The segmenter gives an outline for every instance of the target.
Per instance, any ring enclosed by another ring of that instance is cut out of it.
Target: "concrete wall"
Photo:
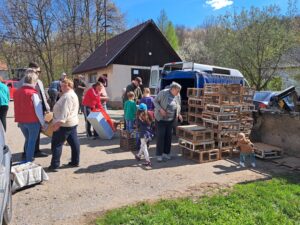
[[[284,149],[285,153],[292,155],[300,155],[300,116],[294,116],[287,114],[279,114],[263,113],[257,117],[257,121],[254,126],[251,136],[253,141],[259,141],[268,144],[278,146]]]

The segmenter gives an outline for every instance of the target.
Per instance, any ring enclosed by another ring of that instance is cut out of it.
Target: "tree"
[[[176,34],[175,29],[172,23],[172,22],[169,21],[168,26],[167,24],[166,34],[167,35],[165,35],[167,39],[175,51],[178,50],[178,39]]]
[[[157,25],[161,32],[165,35],[166,35],[167,28],[168,26],[169,20],[166,13],[164,9],[160,11],[160,15],[157,19]]]

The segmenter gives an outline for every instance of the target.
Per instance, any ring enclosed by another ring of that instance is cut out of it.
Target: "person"
[[[128,99],[128,92],[133,92],[135,94],[134,99],[135,103],[138,104],[140,99],[142,98],[142,92],[140,87],[142,84],[142,79],[140,77],[136,77],[126,88],[126,90],[123,96],[123,103],[125,103]]]
[[[107,104],[108,98],[109,100],[106,90],[105,86],[106,88],[107,86],[107,79],[105,77],[101,76],[98,78],[98,82],[102,83],[103,87],[102,87],[100,92],[101,100],[102,105],[106,112],[107,112]]]
[[[39,97],[38,92],[35,88],[38,80],[38,76],[35,70],[31,69],[27,69],[24,78],[24,82],[21,88],[17,89],[14,95],[14,104],[15,122],[17,122],[25,138],[25,142],[24,146],[25,152],[25,161],[30,162],[34,160],[35,144],[40,132],[41,127],[45,127],[45,123],[44,118],[41,99]]]
[[[144,88],[143,96],[140,101],[140,103],[143,103],[147,105],[148,112],[149,112],[153,113],[154,111],[154,105],[153,101],[154,101],[153,97],[150,96],[150,89],[148,88]]]
[[[43,83],[40,79],[38,79],[36,84],[35,88],[37,91],[41,101],[42,101],[42,105],[43,113],[45,114],[50,112],[50,107],[48,104]],[[34,157],[46,157],[49,155],[46,153],[41,151],[40,148],[40,133],[36,141],[35,148]],[[30,62],[28,66],[28,69],[33,69],[39,77],[41,73],[41,70],[39,66],[36,62]],[[24,82],[24,78],[26,77],[24,77],[17,83],[17,87],[20,88],[21,88]],[[25,150],[24,148],[23,159],[25,156]]]
[[[62,148],[65,141],[70,145],[71,149],[71,160],[68,164],[68,166],[73,167],[78,167],[80,160],[80,145],[78,139],[77,132],[77,128],[79,120],[78,117],[78,113],[79,103],[78,98],[73,89],[74,85],[70,79],[66,78],[61,83],[62,96],[59,99],[54,106],[53,111],[53,134],[51,142],[51,148],[52,154],[51,165],[47,168],[51,172],[57,172],[57,170],[60,166],[60,160],[62,152]]]
[[[135,96],[133,92],[128,92],[127,95],[128,95],[128,99],[124,104],[124,115],[126,123],[126,130],[130,132],[132,132],[134,129],[134,123],[135,121],[137,108],[134,99]]]
[[[178,119],[182,122],[182,116],[180,115],[181,107],[181,100],[180,95],[181,85],[175,82],[171,82],[170,89],[165,89],[160,91],[154,100],[154,104],[155,108],[154,114],[156,122],[157,147],[156,151],[157,161],[160,162],[164,160],[168,160],[171,159],[170,153],[171,149],[172,133],[172,129],[174,121]]]
[[[60,91],[60,80],[54,80],[56,81],[52,81],[49,86],[48,93],[50,100],[50,110],[52,110],[58,98]]]
[[[87,119],[87,118],[91,111],[96,110],[96,109],[103,110],[103,108],[101,102],[100,92],[103,85],[99,82],[96,82],[96,83],[92,85],[92,87],[88,89],[83,98],[82,105],[83,105],[85,121],[86,123],[86,127],[87,137],[90,138],[94,139],[99,135],[94,130],[92,134],[91,127],[91,125]]]
[[[3,83],[3,79],[0,75],[0,119],[1,121],[5,131],[6,131],[6,118],[9,106],[10,96],[9,89],[7,85]]]
[[[241,167],[245,167],[245,161],[247,157],[250,157],[252,167],[256,167],[254,150],[254,146],[252,142],[247,138],[246,137],[244,133],[239,133],[237,136],[237,140],[236,147],[240,149],[240,163],[239,163]]]
[[[148,150],[149,142],[151,141],[153,137],[152,122],[153,118],[149,115],[147,109],[147,105],[143,103],[142,102],[139,106],[137,116],[137,125],[141,144],[140,147],[138,154],[135,155],[135,157],[138,161],[141,160],[142,155],[144,155],[145,159],[145,163],[143,164],[146,166],[152,166],[149,156]]]
[[[84,82],[83,77],[84,76],[80,75],[76,78],[74,78],[74,90],[78,97],[79,101],[79,113],[82,112],[83,112],[82,100],[84,91],[86,87],[86,83]]]

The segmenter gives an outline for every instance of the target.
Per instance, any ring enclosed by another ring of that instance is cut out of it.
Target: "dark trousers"
[[[3,125],[5,132],[6,130],[6,118],[8,110],[8,106],[7,106],[3,105],[5,106],[0,106],[0,119]]]
[[[65,141],[66,139],[71,148],[71,163],[75,165],[79,165],[80,151],[80,145],[78,140],[77,131],[77,126],[72,126],[74,127],[60,127],[57,131],[53,133],[51,144],[52,158],[51,162],[51,166],[54,168],[58,168],[60,165],[60,160],[62,152],[62,148]]]
[[[92,131],[94,132],[92,134],[91,127],[92,127],[88,120],[87,119],[88,116],[91,112],[91,108],[86,106],[84,106],[83,109],[84,109],[83,113],[84,113],[85,122],[87,135],[89,137],[93,137],[91,136],[97,137],[98,135],[96,131]]]
[[[172,129],[174,121],[156,121],[157,128],[156,133],[157,131],[156,136],[157,140],[156,153],[157,156],[161,156],[163,153],[166,154],[170,154],[171,149],[172,135]]]

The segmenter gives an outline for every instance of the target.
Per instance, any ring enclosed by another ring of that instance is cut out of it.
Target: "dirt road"
[[[154,200],[162,198],[182,196],[194,194],[199,195],[208,193],[241,182],[265,178],[269,176],[263,172],[265,166],[262,162],[258,162],[258,168],[254,170],[237,170],[233,161],[224,160],[203,164],[197,164],[180,156],[178,147],[174,144],[173,151],[174,159],[160,164],[153,160],[153,169],[147,169],[137,162],[131,152],[122,152],[119,148],[119,140],[117,136],[112,140],[89,140],[85,137],[83,116],[80,115],[79,135],[81,146],[81,159],[80,168],[62,168],[58,173],[49,173],[50,181],[19,192],[13,195],[13,225],[49,225],[55,224],[64,225],[85,224],[92,219],[98,213],[105,210],[130,204],[145,200]],[[13,153],[14,160],[20,159],[23,147],[24,139],[13,117],[13,108],[9,107],[8,120],[7,142]],[[41,150],[50,153],[50,139],[42,135],[41,142]],[[70,156],[70,146],[64,146],[62,158],[62,164],[68,163]],[[44,158],[37,158],[35,162],[45,167],[49,166],[51,156]],[[153,142],[150,153],[153,157],[155,151],[155,145]]]

